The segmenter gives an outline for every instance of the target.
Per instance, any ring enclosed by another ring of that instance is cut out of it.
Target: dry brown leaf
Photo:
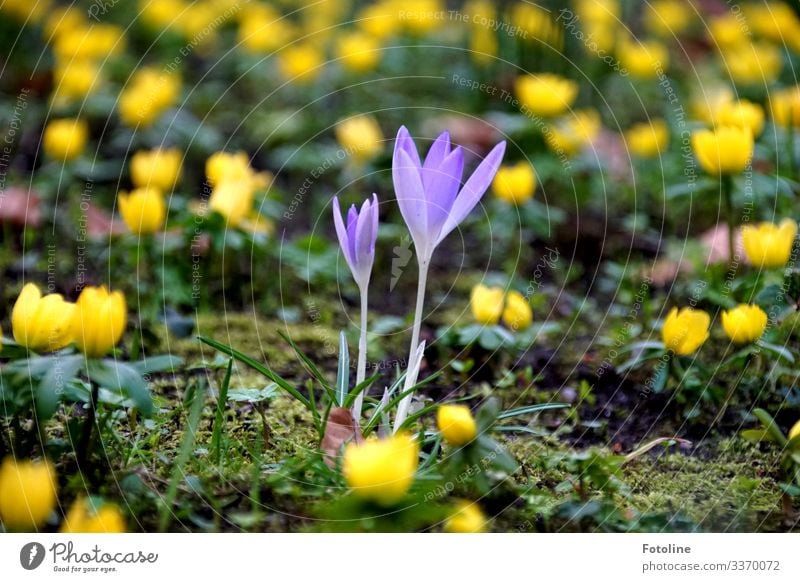
[[[16,226],[27,227],[39,227],[41,220],[40,197],[35,192],[19,187],[12,187],[0,192],[0,222],[6,222]]]
[[[324,455],[325,463],[331,467],[336,467],[336,458],[340,455],[342,446],[351,441],[360,442],[363,438],[359,427],[353,420],[351,411],[347,408],[337,407],[331,409],[326,426],[324,436],[321,443],[321,449]]]

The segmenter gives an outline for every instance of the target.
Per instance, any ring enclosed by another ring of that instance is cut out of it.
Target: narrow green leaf
[[[221,458],[221,441],[222,427],[224,420],[224,413],[226,406],[232,371],[233,363],[232,357],[229,361],[225,376],[218,395],[215,419],[213,429],[211,447],[214,452],[214,458],[216,462],[220,462]]]
[[[345,333],[340,331],[339,354],[336,385],[336,401],[339,406],[344,406],[349,388],[349,370],[350,360],[349,349]]]
[[[775,422],[771,415],[761,408],[757,408],[753,410],[754,416],[759,420],[772,437],[781,447],[785,447],[787,443],[787,439]]]

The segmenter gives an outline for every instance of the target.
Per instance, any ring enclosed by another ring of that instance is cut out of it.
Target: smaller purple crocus
[[[402,214],[411,234],[420,263],[428,263],[435,249],[444,238],[461,223],[479,202],[490,185],[502,161],[506,145],[504,141],[497,144],[462,185],[461,181],[464,167],[464,154],[461,147],[451,148],[449,132],[443,132],[433,143],[424,161],[420,159],[416,146],[406,127],[402,126],[398,132],[393,155],[392,174],[396,197]]]
[[[359,288],[365,291],[369,282],[373,265],[378,227],[378,197],[374,193],[372,199],[367,199],[363,204],[359,212],[353,204],[347,213],[346,226],[343,220],[339,202],[337,197],[333,197],[333,208],[334,222],[340,245],[346,261]]]

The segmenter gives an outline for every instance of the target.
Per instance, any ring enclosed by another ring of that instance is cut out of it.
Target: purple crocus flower
[[[354,205],[348,210],[346,226],[343,221],[338,198],[333,197],[333,206],[334,222],[340,245],[346,261],[359,288],[366,289],[369,281],[374,260],[375,248],[378,226],[378,197],[374,193],[372,199],[367,199],[363,204],[359,213]]]
[[[451,148],[449,132],[444,132],[433,143],[423,163],[420,158],[413,140],[405,126],[398,130],[394,151],[392,170],[395,192],[401,212],[411,234],[420,262],[427,263],[438,244],[459,225],[478,203],[491,183],[502,161],[506,146],[505,142],[498,143],[475,170],[462,187],[461,182],[464,164],[464,154],[461,147]]]

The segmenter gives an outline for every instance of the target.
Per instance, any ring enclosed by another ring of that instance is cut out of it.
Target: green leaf
[[[491,397],[482,405],[476,414],[476,423],[479,433],[481,433],[489,431],[498,418],[500,413],[499,402],[497,398]]]
[[[173,371],[182,365],[183,359],[179,357],[167,354],[149,357],[139,361],[128,364],[142,375],[156,372]]]
[[[344,406],[349,388],[349,370],[350,360],[349,349],[344,331],[340,332],[339,353],[336,386],[336,401],[338,406],[342,407]]]
[[[795,358],[791,351],[787,348],[761,340],[763,341],[758,341],[758,346],[769,351],[770,351],[776,355],[785,359],[791,363],[795,363]]]
[[[761,408],[757,408],[753,410],[754,416],[761,422],[764,427],[771,435],[773,440],[783,447],[785,447],[787,443],[787,439],[775,422],[771,415]]]
[[[747,441],[753,443],[757,443],[767,441],[773,441],[773,439],[770,432],[765,429],[750,429],[746,430],[743,430],[740,434],[741,437]]]
[[[261,389],[255,388],[238,388],[230,389],[227,394],[227,400],[234,402],[239,402],[258,403],[273,399],[278,394],[278,387],[276,383],[271,383]]]
[[[551,410],[569,408],[571,405],[564,403],[543,403],[545,404],[540,404],[521,407],[500,412],[497,417],[498,420],[503,419],[510,418],[521,415],[535,413],[547,410]]]
[[[69,383],[75,378],[85,362],[83,354],[67,356],[56,354],[47,358],[52,363],[39,382],[36,392],[36,405],[37,413],[41,419],[49,419],[55,412],[59,401],[63,399],[63,395]]]
[[[102,387],[126,395],[145,416],[151,416],[154,410],[151,396],[148,386],[138,371],[128,364],[109,359],[97,361],[89,361],[87,368],[87,373],[92,380]]]
[[[221,458],[221,441],[222,427],[224,420],[224,411],[226,406],[233,365],[232,357],[229,361],[225,376],[221,386],[217,401],[216,413],[213,427],[211,445],[215,460],[219,462]]]

